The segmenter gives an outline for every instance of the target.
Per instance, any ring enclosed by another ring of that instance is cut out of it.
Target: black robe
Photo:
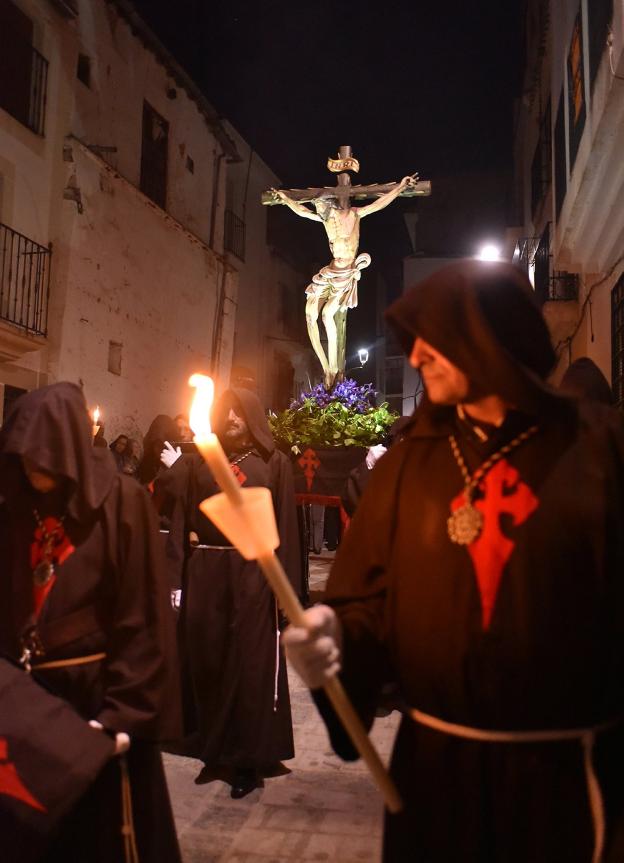
[[[421,407],[405,437],[377,465],[337,555],[326,593],[344,628],[343,681],[365,721],[371,723],[378,691],[390,679],[396,682],[407,706],[450,723],[493,731],[580,729],[614,723],[598,735],[592,758],[605,802],[607,829],[605,862],[624,860],[624,557],[624,432],[621,415],[605,407],[588,408],[553,393],[542,380],[554,358],[543,321],[531,303],[528,281],[509,265],[480,266],[460,263],[432,277],[397,301],[390,314],[408,351],[419,334],[460,368],[486,393],[497,393],[517,406],[483,444],[451,408]],[[398,734],[390,768],[405,802],[404,812],[386,819],[384,859],[395,863],[591,863],[594,838],[580,741],[528,743],[476,742],[431,729],[404,716]],[[464,481],[448,437],[454,434],[470,472],[535,422],[539,430],[486,472],[474,502],[485,518],[481,535],[469,545],[452,544],[446,529],[451,508],[463,502]],[[355,755],[322,695],[316,695],[338,752],[347,758]]]
[[[200,758],[208,767],[263,769],[294,756],[294,749],[286,667],[279,641],[279,617],[275,599],[257,563],[245,560],[198,510],[199,502],[219,491],[209,469],[199,456],[185,455],[155,481],[155,494],[173,513],[167,551],[171,583],[176,582],[173,572],[181,558],[184,562],[181,578],[182,594],[179,627],[185,697],[186,753]],[[299,540],[291,466],[285,455],[275,449],[259,400],[248,390],[230,390],[248,424],[253,441],[252,450],[234,469],[243,488],[263,486],[271,490],[281,542],[276,553],[298,594],[301,588]],[[190,530],[199,537],[199,547],[191,547],[188,540]]]
[[[16,660],[21,655],[21,637],[35,621],[32,572],[29,556],[37,525],[33,510],[42,518],[65,515],[64,532],[74,549],[57,568],[54,582],[35,622],[46,651],[40,662],[105,653],[106,659],[84,665],[37,671],[34,660],[33,676],[71,704],[86,720],[97,719],[109,733],[126,732],[132,741],[127,755],[139,856],[142,863],[178,863],[180,857],[158,743],[177,734],[179,726],[174,625],[163,571],[155,515],[148,495],[133,479],[117,474],[109,452],[92,446],[89,421],[81,390],[72,384],[54,384],[18,399],[0,434],[0,583],[3,599],[0,605],[0,652]],[[121,784],[119,760],[115,759],[105,767],[84,797],[62,822],[44,863],[118,863],[124,858],[121,840]],[[34,493],[20,465],[24,454],[39,467],[61,478],[61,488],[46,495]]]

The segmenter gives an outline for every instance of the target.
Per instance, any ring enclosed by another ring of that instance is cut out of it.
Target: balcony
[[[225,209],[224,234],[224,249],[231,252],[240,260],[244,262],[245,258],[245,239],[246,229],[245,222],[238,217],[231,209]]]
[[[46,337],[47,333],[48,305],[49,299],[51,249],[38,244],[7,226],[0,223],[0,322],[6,322],[20,329],[29,335]]]

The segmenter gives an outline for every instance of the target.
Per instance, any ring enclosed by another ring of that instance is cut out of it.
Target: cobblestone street
[[[380,858],[382,819],[381,800],[361,762],[348,764],[341,761],[331,752],[327,735],[307,690],[292,670],[289,674],[296,753],[296,757],[287,763],[288,774],[267,779],[264,785],[241,800],[231,800],[229,785],[217,780],[199,786],[194,781],[202,765],[198,760],[165,754],[165,761],[184,863],[276,863],[305,860],[329,863],[376,863]],[[395,713],[376,721],[373,738],[384,759],[389,755],[398,719]],[[326,555],[311,561],[310,586],[313,599],[317,598],[327,576],[330,558]]]

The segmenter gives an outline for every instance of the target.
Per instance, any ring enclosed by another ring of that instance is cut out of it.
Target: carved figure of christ
[[[372,203],[358,207],[350,206],[350,195],[363,188],[350,186],[347,174],[341,174],[335,192],[312,198],[313,210],[304,203],[294,200],[284,190],[271,190],[275,201],[286,205],[299,216],[322,223],[327,235],[333,260],[315,276],[306,290],[306,323],[311,344],[322,365],[326,386],[331,387],[335,380],[344,375],[346,344],[346,317],[348,309],[357,306],[357,283],[362,269],[370,264],[370,256],[365,253],[358,257],[358,253],[361,219],[386,207],[405,190],[416,184],[416,177],[406,177],[375,199]],[[318,322],[320,313],[327,336],[327,356],[321,343]],[[347,181],[339,183],[344,176]]]

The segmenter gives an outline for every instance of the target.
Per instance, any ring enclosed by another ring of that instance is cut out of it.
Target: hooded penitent
[[[617,769],[624,746],[624,431],[619,413],[603,405],[583,403],[552,391],[544,381],[555,360],[548,334],[525,277],[509,264],[462,261],[440,270],[400,298],[387,313],[409,354],[418,335],[466,373],[479,393],[499,395],[508,405],[499,424],[481,423],[453,404],[420,406],[407,433],[377,464],[337,554],[326,588],[326,599],[342,622],[342,681],[364,719],[372,722],[378,693],[389,680],[397,684],[405,709],[390,767],[406,807],[400,815],[387,815],[384,861],[547,863],[589,863],[601,837],[594,827],[606,824],[603,863],[624,861],[624,779]],[[462,507],[480,514],[478,528],[459,539],[453,517]],[[587,772],[593,758],[578,738],[561,740],[561,731],[581,728],[595,734],[594,776]],[[551,732],[542,742],[495,741],[497,731]],[[330,713],[329,722],[334,748],[346,757],[354,755]]]
[[[33,677],[74,708],[82,723],[96,719],[109,733],[126,732],[133,742],[126,758],[134,802],[136,837],[141,861],[180,860],[157,741],[176,735],[179,711],[173,622],[153,507],[148,495],[133,479],[118,474],[109,450],[93,448],[90,422],[81,390],[71,383],[58,383],[27,394],[15,402],[0,435],[0,654],[15,662],[29,654]],[[120,766],[116,759],[109,761],[84,794],[60,822],[49,849],[37,861],[88,860],[116,863],[123,858]],[[26,476],[24,459],[29,469],[52,475],[58,484],[46,493],[34,490]],[[48,763],[27,748],[23,776],[32,776],[32,789],[37,781],[31,770]],[[3,828],[1,844],[9,859],[22,859],[11,852],[15,834]],[[45,713],[34,710],[23,715],[24,724]],[[54,767],[42,779],[54,782]],[[2,810],[3,783],[0,775],[0,815]],[[11,758],[17,758],[20,748],[13,747]],[[9,766],[0,763],[5,780]],[[33,740],[46,730],[38,726]],[[60,762],[56,769],[72,771]]]
[[[160,474],[155,483],[155,497],[171,507],[172,517],[167,547],[172,587],[183,587],[178,639],[183,651],[183,678],[186,694],[187,753],[197,755],[209,768],[260,769],[294,755],[286,668],[279,644],[277,608],[271,591],[256,561],[245,561],[198,508],[200,501],[220,491],[211,473],[199,455],[183,455],[171,469]],[[232,470],[242,488],[265,487],[271,491],[280,538],[276,553],[295,589],[300,592],[300,551],[292,473],[287,457],[276,448],[261,404],[256,394],[240,387],[227,390],[216,403],[212,415],[213,430],[221,438]],[[226,433],[230,408],[247,424],[249,442],[228,440]],[[196,534],[200,544],[189,548],[189,532]]]
[[[408,357],[416,337],[420,336],[465,373],[476,388],[485,394],[497,394],[520,409],[533,412],[555,399],[557,395],[543,383],[554,366],[556,359],[547,329],[528,280],[521,270],[509,263],[462,260],[441,269],[408,291],[388,308],[385,316],[397,333]]]
[[[138,479],[143,484],[148,484],[155,478],[161,466],[160,461],[160,453],[164,447],[164,441],[174,443],[178,436],[178,429],[173,419],[167,415],[160,414],[152,421],[143,441],[143,456],[138,468]]]
[[[33,465],[63,480],[69,514],[76,519],[82,519],[98,508],[109,493],[115,477],[115,465],[108,450],[94,448],[91,423],[82,391],[75,384],[62,382],[38,389],[21,396],[15,403],[0,432],[0,494],[16,493],[20,487],[24,488],[26,481],[21,465],[21,459],[26,456]]]
[[[565,372],[560,385],[562,391],[578,398],[583,398],[612,405],[614,401],[612,391],[606,378],[596,364],[589,357],[581,357],[573,362]]]
[[[252,440],[260,455],[267,460],[275,449],[275,444],[261,403],[256,394],[245,388],[232,388],[224,392],[216,404],[213,413],[213,420],[214,430],[218,437],[223,441],[229,410],[233,408],[235,412],[245,420]]]

